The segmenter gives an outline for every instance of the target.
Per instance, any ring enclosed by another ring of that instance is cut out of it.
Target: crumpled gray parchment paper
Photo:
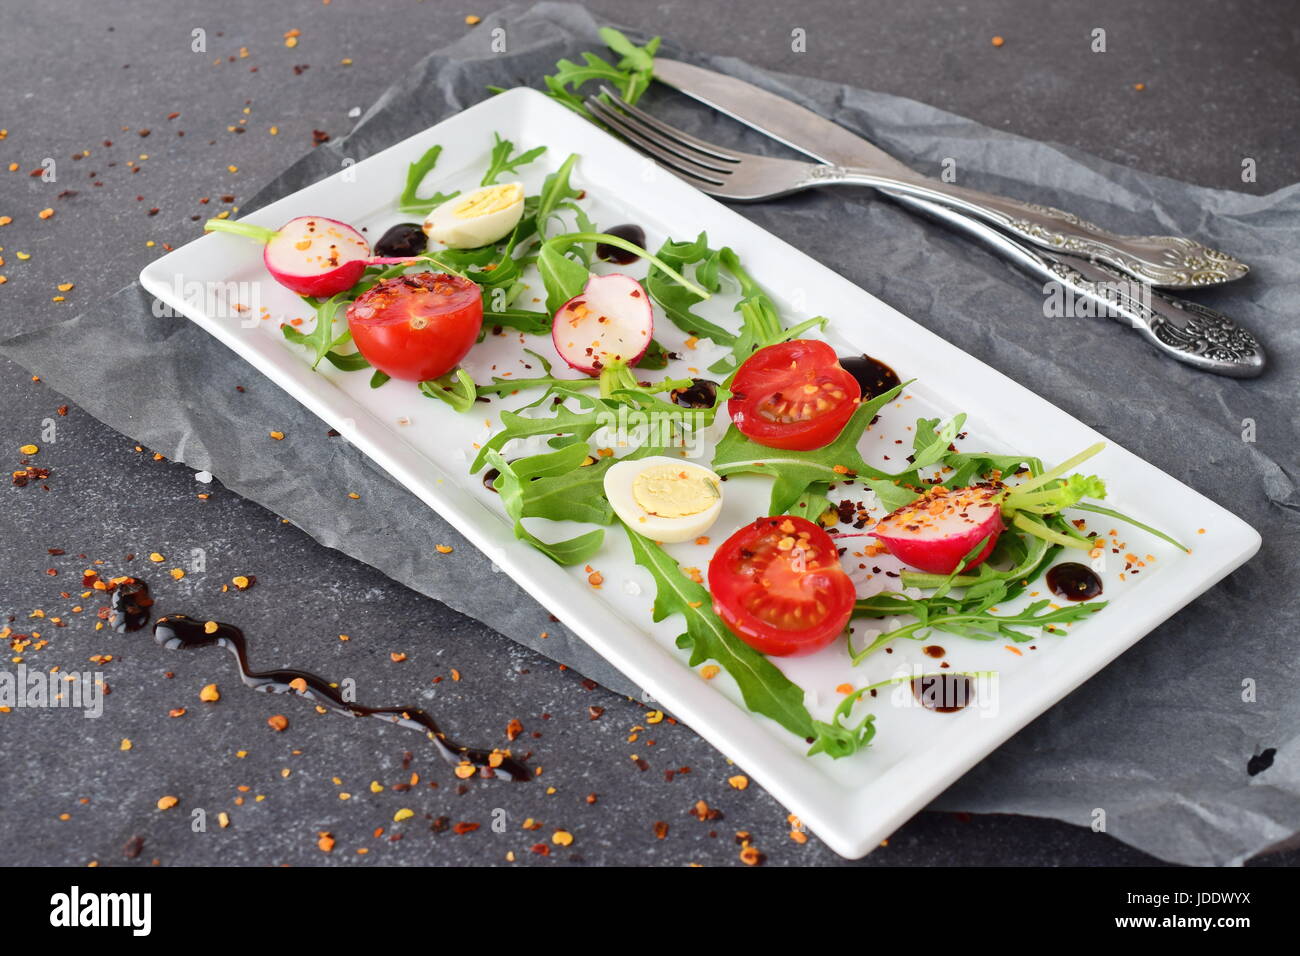
[[[1300,558],[1300,494],[1296,490],[1300,378],[1300,184],[1261,197],[1198,187],[1121,167],[1064,147],[1019,138],[912,100],[767,72],[739,61],[684,52],[670,36],[663,52],[743,77],[820,111],[927,173],[955,157],[963,184],[1067,208],[1117,231],[1186,233],[1251,263],[1250,278],[1195,297],[1240,319],[1262,337],[1271,367],[1261,380],[1235,381],[1199,373],[1154,354],[1132,332],[1104,319],[1044,319],[1042,290],[975,245],[916,218],[867,190],[824,191],[740,209],[749,218],[1243,517],[1265,536],[1261,554],[1015,737],[938,799],[936,808],[1041,815],[1089,826],[1103,808],[1108,833],[1168,861],[1234,865],[1300,832],[1300,616],[1295,574]],[[341,439],[326,439],[320,421],[267,381],[237,397],[229,383],[256,380],[259,374],[188,320],[156,318],[148,295],[133,284],[73,320],[9,339],[0,349],[110,426],[175,460],[212,472],[225,486],[292,520],[315,538],[623,693],[639,689],[563,629],[504,575],[483,587],[490,563],[434,514]],[[487,86],[534,84],[561,57],[601,48],[592,16],[574,5],[545,3],[497,13],[464,39],[424,59],[362,116],[352,134],[311,152],[259,193],[244,213],[338,170],[341,157],[364,158],[482,99]],[[673,94],[653,89],[650,100],[672,120],[717,134],[719,120]],[[265,423],[322,439],[266,451]],[[1271,768],[1248,776],[1248,759],[1270,747],[1277,751]],[[508,30],[509,53],[491,52],[490,27]],[[459,543],[454,561],[431,553],[431,542]],[[352,489],[364,496],[365,512],[337,504]],[[749,133],[736,134],[749,148],[774,149]],[[1244,682],[1254,682],[1254,701],[1243,700]]]

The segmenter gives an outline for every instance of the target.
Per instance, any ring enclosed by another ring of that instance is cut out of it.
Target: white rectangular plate
[[[613,527],[593,564],[606,582],[595,590],[581,568],[562,569],[516,539],[498,501],[467,468],[478,444],[498,428],[498,411],[535,400],[536,392],[485,405],[461,416],[401,381],[371,390],[368,372],[311,371],[300,348],[287,344],[276,326],[297,317],[312,320],[300,300],[267,278],[257,246],[232,236],[206,236],[156,261],[141,273],[143,287],[221,340],[329,424],[464,533],[480,550],[663,707],[721,749],[841,855],[860,857],[1010,736],[1256,552],[1260,536],[1240,519],[1113,443],[1086,467],[1107,480],[1113,505],[1193,545],[1190,554],[1105,518],[1089,523],[1103,536],[1115,527],[1124,547],[1101,558],[1108,608],[1059,637],[1047,635],[1017,655],[1001,645],[936,634],[954,671],[997,671],[997,685],[960,714],[938,714],[915,705],[910,694],[884,692],[858,709],[875,708],[878,732],[871,748],[844,760],[803,756],[807,744],[741,706],[736,687],[725,674],[708,680],[689,668],[673,641],[682,628],[678,617],[651,623],[652,579],[633,563],[624,535]],[[515,90],[495,97],[249,216],[248,221],[273,228],[298,215],[324,215],[366,228],[372,239],[404,218],[394,206],[409,164],[434,143],[445,149],[423,192],[473,187],[483,169],[494,131],[525,148],[546,144],[549,151],[521,177],[530,193],[572,152],[581,154],[573,184],[588,191],[584,204],[601,228],[632,221],[644,227],[652,250],[668,236],[686,240],[707,229],[712,246],[731,245],[791,321],[818,314],[830,317],[827,336],[843,354],[867,352],[917,381],[867,434],[862,447],[870,462],[901,471],[917,417],[968,413],[963,450],[1019,451],[1056,464],[1103,437],[1015,382],[954,347],[757,226],[649,163],[631,149],[533,90]],[[902,668],[936,669],[917,641],[902,641],[853,669],[841,641],[814,656],[777,662],[804,689],[812,716],[828,720],[844,684],[859,687],[891,677]],[[477,382],[508,371],[523,377],[522,344],[555,358],[548,337],[489,336],[464,363]],[[765,510],[769,485],[765,478],[739,475],[728,482],[724,514],[711,533],[714,545]],[[692,350],[679,330],[660,320],[655,336],[682,357],[665,374],[675,377],[704,369],[723,352],[705,341]],[[240,313],[214,308],[203,293],[232,282],[259,299],[261,308]],[[685,566],[706,567],[712,548],[685,543],[668,549]],[[699,309],[704,317],[729,323],[734,296],[719,295]],[[1141,573],[1121,576],[1126,550],[1143,557]],[[891,579],[877,572],[861,588],[869,594]],[[529,299],[544,295],[537,283],[516,304],[541,309]],[[848,562],[896,569],[887,556]],[[643,276],[644,263],[623,270]],[[585,529],[565,526],[563,538]]]

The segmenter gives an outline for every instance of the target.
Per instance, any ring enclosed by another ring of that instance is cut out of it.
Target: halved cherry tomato
[[[861,393],[860,385],[852,375],[841,367],[833,349],[825,343],[814,340],[795,340],[759,349],[741,365],[731,386],[733,396],[728,403],[729,415],[740,432],[761,445],[788,450],[810,450],[822,447],[834,441],[859,405]]]
[[[850,617],[855,599],[855,587],[841,565],[835,544],[824,529],[803,518],[794,516],[763,517],[736,532],[721,545],[709,565],[708,582],[716,612],[735,635],[762,653],[774,656],[799,656],[821,650],[842,633]]]
[[[435,379],[452,370],[468,352],[476,340],[482,325],[483,311],[480,289],[473,281],[453,274],[418,273],[385,279],[359,296],[347,309],[348,323],[356,346],[373,367],[394,378],[416,381]]]

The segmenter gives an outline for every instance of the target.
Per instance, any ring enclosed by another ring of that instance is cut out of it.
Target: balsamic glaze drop
[[[169,649],[196,648],[219,646],[228,649],[236,660],[243,683],[255,690],[278,694],[291,693],[308,699],[334,712],[355,717],[372,717],[422,732],[439,751],[442,757],[454,766],[467,762],[483,769],[480,776],[491,777],[503,773],[516,781],[528,781],[534,775],[516,758],[497,752],[464,747],[449,740],[429,714],[419,707],[370,707],[346,701],[329,682],[308,672],[286,669],[258,672],[249,670],[245,637],[239,628],[226,623],[201,621],[182,614],[170,614],[158,619],[154,626],[154,641]]]
[[[500,477],[501,472],[495,468],[491,468],[485,472],[482,478],[482,483],[488,490],[499,493],[495,485],[496,479]]]
[[[140,579],[129,578],[119,583],[113,590],[110,599],[110,608],[109,627],[120,633],[132,632],[143,628],[149,621],[153,601],[148,584]]]
[[[1102,582],[1098,575],[1085,565],[1075,562],[1067,562],[1052,567],[1047,573],[1046,582],[1052,593],[1067,600],[1079,602],[1093,599],[1102,594],[1103,588]]]
[[[374,245],[374,254],[378,257],[408,257],[422,255],[427,250],[427,237],[421,225],[416,223],[401,223],[389,228]]]
[[[596,254],[599,259],[621,265],[627,265],[635,262],[641,257],[636,254],[615,246],[603,242],[596,245]],[[603,230],[606,234],[621,238],[644,249],[646,240],[644,229],[638,225],[629,223],[616,226]]]
[[[889,366],[867,355],[840,358],[840,365],[859,382],[864,402],[886,392],[900,384],[901,380],[897,373]]]
[[[910,682],[912,691],[917,700],[926,708],[942,713],[951,713],[963,709],[974,700],[974,687],[969,677],[962,674],[943,674],[941,675],[928,675],[914,679]]]
[[[933,658],[943,658],[946,654],[946,650],[944,647],[937,645],[927,645],[923,647],[923,653]]]
[[[717,397],[718,383],[707,379],[694,379],[689,387],[672,390],[670,396],[673,403],[682,407],[694,409],[711,409],[716,405]]]

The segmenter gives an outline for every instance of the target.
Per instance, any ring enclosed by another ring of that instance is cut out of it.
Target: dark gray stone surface
[[[11,653],[34,666],[91,669],[90,655],[114,655],[100,670],[113,690],[98,721],[64,710],[1,713],[5,774],[0,779],[1,863],[127,863],[122,847],[134,836],[145,840],[135,864],[446,863],[546,862],[528,851],[560,827],[576,835],[568,849],[552,844],[550,860],[618,864],[735,863],[734,831],[748,829],[773,864],[833,864],[839,860],[816,840],[795,844],[781,807],[756,788],[733,790],[727,760],[680,725],[644,726],[644,707],[583,683],[581,678],[312,541],[271,514],[152,455],[79,412],[13,365],[0,368],[0,448],[16,468],[22,443],[37,442],[50,487],[0,488],[0,608],[17,632],[39,631],[47,647]],[[162,247],[187,241],[227,194],[237,203],[312,145],[312,131],[346,132],[352,107],[365,108],[409,62],[467,30],[463,16],[488,10],[441,3],[170,3],[22,5],[0,3],[6,101],[0,116],[0,213],[15,220],[0,230],[0,313],[6,334],[64,318],[130,280]],[[1029,136],[1068,143],[1123,163],[1208,185],[1267,193],[1300,177],[1289,107],[1297,96],[1296,22],[1284,4],[1094,4],[1062,11],[1001,1],[953,10],[940,3],[800,3],[796,16],[768,2],[721,3],[588,4],[611,21],[666,33],[770,67],[909,95]],[[539,788],[458,782],[407,733],[246,692],[221,652],[166,653],[146,639],[93,631],[97,599],[80,599],[80,571],[97,559],[104,574],[148,573],[164,606],[240,622],[253,636],[254,665],[295,664],[339,679],[362,674],[377,703],[417,702],[446,715],[449,729],[469,743],[503,744],[505,722],[516,717],[542,771]],[[1079,864],[1153,862],[1107,837],[1046,820],[925,813],[904,826],[868,864],[990,863]],[[192,548],[203,548],[206,569],[173,583],[164,569],[193,565]],[[436,817],[482,824],[475,833],[429,832]],[[700,798],[726,817],[704,824],[686,812]],[[48,156],[57,162],[57,184],[26,176]],[[221,592],[233,574],[255,574],[249,592]],[[1105,58],[1088,50],[1093,27],[1107,29]],[[1258,183],[1240,183],[1242,157],[1256,159]],[[198,689],[215,680],[224,699],[201,705]],[[790,51],[791,29],[807,30],[808,54]],[[207,54],[191,52],[191,30],[207,30]],[[192,832],[193,810],[207,811],[208,832]],[[315,847],[325,830],[338,840],[328,856]],[[265,720],[281,712],[291,725],[278,735]],[[64,303],[51,302],[59,282],[75,282]],[[169,793],[181,803],[163,814],[154,803]],[[392,790],[414,771],[421,779],[410,791]],[[46,419],[55,421],[54,441],[41,439]],[[669,823],[667,839],[656,839],[655,822]],[[667,782],[665,769],[692,768]],[[291,50],[282,34],[302,31]],[[416,815],[394,824],[401,807]]]

